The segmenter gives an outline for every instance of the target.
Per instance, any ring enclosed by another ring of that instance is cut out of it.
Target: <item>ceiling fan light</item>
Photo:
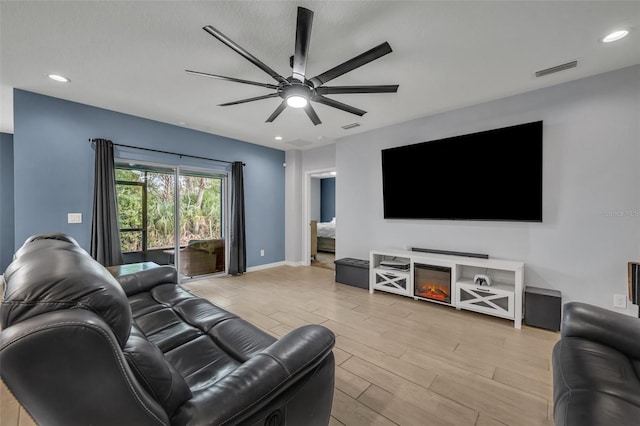
[[[293,108],[303,108],[307,106],[308,102],[308,101],[305,97],[298,95],[292,95],[288,97],[287,98],[287,105]]]

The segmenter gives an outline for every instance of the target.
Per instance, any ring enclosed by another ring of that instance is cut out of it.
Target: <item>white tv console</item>
[[[520,329],[523,315],[523,276],[524,262],[499,259],[488,259],[451,255],[434,254],[402,250],[371,250],[370,255],[370,270],[369,289],[370,293],[378,290],[455,307],[513,320],[515,329]],[[415,265],[424,265],[451,268],[450,304],[414,295]],[[409,263],[409,270],[381,267],[380,262],[384,260],[392,260]],[[476,286],[473,281],[475,274],[487,274],[491,279],[491,286]]]

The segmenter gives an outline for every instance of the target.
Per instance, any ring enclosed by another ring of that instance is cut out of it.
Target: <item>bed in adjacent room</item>
[[[335,217],[329,222],[325,222],[311,221],[311,232],[312,246],[311,255],[315,256],[318,251],[335,253],[335,227],[336,221]],[[314,238],[316,243],[316,250],[314,250]]]

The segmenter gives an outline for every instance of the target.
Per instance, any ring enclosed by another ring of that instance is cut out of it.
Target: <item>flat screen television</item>
[[[382,150],[383,203],[385,219],[428,219],[542,222],[542,189],[543,185],[542,166],[543,141],[542,120],[513,126]]]

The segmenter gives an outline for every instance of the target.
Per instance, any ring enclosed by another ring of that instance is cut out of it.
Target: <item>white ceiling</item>
[[[307,149],[331,143],[344,136],[577,79],[640,63],[640,1],[194,1],[0,1],[0,131],[13,133],[12,87],[286,150],[294,148]],[[321,104],[312,104],[323,123],[314,127],[303,111],[287,108],[272,124],[264,121],[280,103],[279,97],[221,108],[217,104],[270,93],[270,89],[189,75],[186,69],[275,84],[271,77],[201,29],[210,24],[283,76],[290,77],[289,57],[293,55],[297,6],[304,6],[315,12],[307,68],[308,77],[315,76],[387,40],[394,52],[333,80],[330,85],[400,84],[397,94],[347,94],[329,96],[369,112],[362,118]],[[578,59],[579,67],[536,79],[536,71]],[[632,29],[630,35],[617,43],[603,44],[599,40],[610,31],[620,28]],[[50,73],[59,73],[73,80],[68,84],[56,83],[46,77]],[[361,126],[347,131],[341,126],[357,122]]]

